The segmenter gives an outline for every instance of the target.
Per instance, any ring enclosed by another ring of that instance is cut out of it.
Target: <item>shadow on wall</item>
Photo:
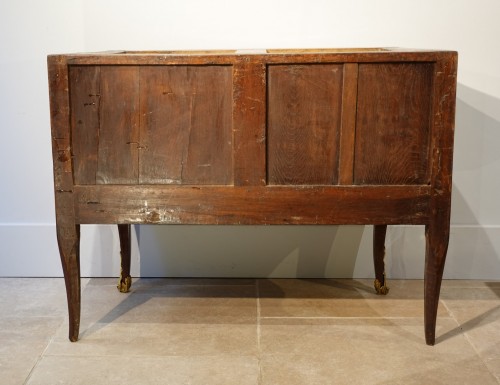
[[[452,212],[451,221],[452,225],[445,278],[469,278],[500,279],[500,206],[497,201],[500,190],[500,99],[459,83],[457,93],[457,101],[454,170],[454,181],[452,195]]]
[[[305,278],[316,277],[352,277],[355,273],[358,255],[364,232],[364,226],[182,226],[177,225],[159,226],[147,226],[140,226],[138,238],[141,257],[140,270],[143,277],[173,276],[190,277],[301,277]],[[370,255],[370,270],[373,271]]]
[[[142,277],[290,277],[373,278],[373,271],[371,244],[372,240],[372,226],[194,226],[183,225],[150,226],[135,226],[139,246],[140,260],[139,270]],[[459,84],[457,98],[454,175],[452,206],[452,226],[445,278],[480,279],[500,279],[500,205],[496,203],[500,188],[500,100],[463,85]],[[423,226],[390,226],[386,242],[387,249],[386,270],[389,278],[423,278],[425,242]],[[106,236],[99,236],[92,250],[108,248]],[[115,238],[114,255],[117,243]]]
[[[500,99],[459,83],[457,93],[457,101],[452,198],[450,241],[444,275],[445,279],[487,279],[496,280],[500,279],[500,206],[497,201],[500,190]],[[389,278],[423,278],[425,245],[425,237],[423,227],[419,226],[393,227],[388,231],[386,269]]]

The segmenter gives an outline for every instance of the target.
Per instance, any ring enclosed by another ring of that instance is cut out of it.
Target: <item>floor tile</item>
[[[30,356],[25,354],[10,354],[5,356],[0,354],[0,380],[2,385],[21,385],[25,383],[25,380],[29,375],[31,371],[38,361],[39,357],[34,355]]]
[[[355,280],[259,280],[260,311],[261,317],[423,317],[424,308],[423,297],[423,287],[421,281],[397,282],[392,282],[393,287],[387,296],[382,296],[375,294],[372,288],[367,287],[366,282]],[[440,306],[438,310],[438,317],[448,317],[449,315],[444,307]]]
[[[23,384],[32,369],[43,354],[53,335],[61,324],[64,318],[62,317],[25,317],[5,316],[5,315],[0,318],[0,384]]]
[[[188,357],[136,357],[132,356],[118,357],[111,356],[104,359],[100,357],[73,357],[49,356],[43,358],[31,375],[27,385],[51,385],[55,384],[68,385],[119,385],[126,384],[157,385],[164,384],[175,385],[179,384],[202,385],[235,385],[258,385],[258,361],[254,356]]]
[[[467,337],[473,347],[474,347],[489,369],[496,377],[500,384],[500,288],[493,286],[493,288],[455,288],[447,293],[444,303],[454,317],[460,325],[460,329]]]
[[[62,326],[47,350],[48,355],[172,355],[257,354],[257,303],[254,284],[229,285],[225,282],[209,281],[205,286],[201,280],[182,280],[179,285],[175,285],[172,280],[144,280],[129,293],[125,294],[117,292],[115,283],[108,280],[91,280],[82,294],[82,323],[80,329],[80,340],[76,343],[69,343],[67,336],[67,325]],[[153,286],[152,290],[145,290],[146,286]]]
[[[119,293],[114,286],[93,285],[91,281],[82,294],[82,320],[86,323],[109,323],[117,321],[124,323],[183,323],[194,324],[199,323],[222,324],[255,324],[257,315],[257,304],[255,287],[251,285],[155,285],[153,290],[134,289],[129,293]]]
[[[5,315],[28,316],[34,315],[39,316],[52,316],[56,315],[63,316],[67,313],[65,285],[63,279],[39,278],[2,278],[0,281],[0,309],[4,310],[0,313],[0,317]]]
[[[49,341],[64,321],[64,317],[0,317],[0,355],[29,354],[27,353],[42,354]]]
[[[130,293],[124,294],[116,290],[117,279],[82,279],[82,317],[80,340],[76,343],[69,342],[66,297],[63,279],[0,279],[0,384],[108,384],[129,383],[152,384],[362,384],[500,384],[500,281],[443,281],[436,329],[437,341],[434,347],[426,346],[423,329],[423,280],[389,280],[390,293],[386,296],[375,295],[372,279],[189,279],[135,279]]]
[[[94,324],[88,329],[83,331],[78,342],[72,343],[68,340],[66,326],[57,333],[57,335],[49,345],[44,355],[91,356],[95,355],[104,356],[163,356],[238,355],[248,355],[257,354],[257,325],[222,325],[200,324],[158,324],[152,323],[144,324],[115,322],[111,324]]]
[[[453,287],[460,288],[500,288],[500,280],[496,281],[471,280],[470,280],[442,280],[442,288],[455,288]]]
[[[455,335],[432,347],[426,346],[423,337],[423,327],[421,319],[408,319],[391,320],[378,319],[364,320],[309,320],[307,325],[299,325],[296,319],[293,324],[277,324],[278,320],[273,320],[274,324],[262,324],[261,329],[262,369],[262,384],[432,384],[468,384],[473,383],[496,384],[496,380],[463,335]],[[457,327],[453,319],[439,319],[438,334],[444,333]]]

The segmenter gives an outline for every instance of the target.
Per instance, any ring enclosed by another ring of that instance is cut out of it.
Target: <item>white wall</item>
[[[94,0],[3,0],[0,5],[0,276],[61,276],[55,238],[46,62],[46,54],[117,49],[184,49],[401,46],[405,47],[454,49],[459,51],[459,64],[455,160],[451,239],[445,278],[500,279],[500,206],[497,202],[500,186],[500,53],[498,47],[500,4],[497,0],[458,1],[430,0],[411,1],[393,0],[334,1],[330,0],[243,1],[203,0],[164,1]],[[141,226],[134,238],[133,274],[147,276],[292,276],[371,277],[371,227],[243,227]],[[424,244],[422,227],[392,227],[388,233],[387,275],[396,278],[422,278]],[[118,244],[116,228],[107,226],[86,226],[82,236],[82,275],[118,275]]]

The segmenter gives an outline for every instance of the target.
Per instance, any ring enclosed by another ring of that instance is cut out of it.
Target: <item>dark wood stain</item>
[[[104,67],[96,66],[71,66],[70,72],[72,145],[74,160],[74,175],[76,184],[124,184],[132,183],[149,184],[232,184],[232,132],[231,128],[232,108],[232,75],[230,66],[196,66]]]
[[[378,187],[358,187],[308,186],[307,188],[294,186],[270,186],[263,188],[256,186],[245,186],[228,188],[223,186],[202,186],[195,188],[188,186],[96,186],[75,186],[76,201],[75,208],[78,223],[105,223],[212,224],[242,224],[263,225],[286,224],[365,224],[367,216],[372,224],[425,224],[428,219],[428,210],[429,186],[414,186],[410,188],[402,186],[392,186],[389,190]]]
[[[98,184],[121,184],[138,183],[139,160],[138,156],[139,148],[139,129],[140,125],[139,116],[139,66],[102,66],[100,71],[101,75],[99,124],[97,173],[96,178]]]
[[[291,185],[310,184],[336,184],[338,177],[339,136],[341,117],[341,101],[343,66],[339,64],[315,65],[302,65],[271,65],[268,70],[268,183],[274,185],[287,184]]]
[[[433,64],[392,63],[388,64],[359,64],[358,98],[354,171],[354,184],[428,184],[428,146],[430,127],[430,96],[432,89]]]
[[[69,70],[70,91],[71,95],[71,126],[72,148],[74,164],[74,174],[75,184],[95,184],[97,171],[97,156],[98,152],[100,124],[99,120],[100,110],[100,66],[72,66]]]
[[[235,63],[233,71],[233,117],[234,149],[233,153],[234,161],[234,185],[266,185],[266,117],[267,103],[266,80],[267,67],[260,61],[242,60]]]

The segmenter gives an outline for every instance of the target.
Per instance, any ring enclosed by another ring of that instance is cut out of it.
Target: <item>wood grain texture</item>
[[[121,265],[120,278],[117,287],[119,291],[124,293],[129,291],[132,280],[130,275],[131,263],[131,225],[125,224],[118,224],[118,230],[120,245],[120,253]]]
[[[98,165],[96,178],[97,184],[119,184],[138,183],[139,157],[139,129],[140,125],[139,108],[139,66],[103,66],[100,70],[101,79],[100,102],[98,145]]]
[[[100,66],[69,66],[69,83],[71,99],[71,142],[73,158],[73,168],[75,184],[95,184],[97,171],[97,158],[99,141],[100,119]]]
[[[387,225],[375,225],[373,231],[373,257],[375,274],[375,278],[379,283],[381,288],[386,286],[385,271],[385,241],[386,237]],[[377,294],[387,294],[388,287],[385,292],[386,293],[382,292],[376,288]]]
[[[75,166],[74,170],[75,184],[116,184],[141,183],[232,184],[232,133],[231,129],[232,99],[231,66],[203,66],[105,67],[101,70],[101,66],[70,66],[72,146]]]
[[[234,185],[266,185],[266,108],[267,104],[266,81],[266,66],[263,62],[241,61],[234,66],[233,100],[234,159]]]
[[[353,184],[353,172],[354,162],[355,140],[357,105],[358,69],[358,63],[345,63],[344,68],[342,94],[342,119],[340,137],[340,141],[339,180],[339,184],[344,185],[349,185]]]
[[[427,215],[429,194],[429,186],[417,186],[413,187],[395,186],[391,188],[319,186],[297,187],[293,186],[241,187],[207,186],[203,187],[179,186],[103,186],[74,186],[77,197],[75,204],[79,223],[133,223],[182,224],[365,224],[369,218],[370,223],[381,224],[424,224],[428,219]]]
[[[69,77],[66,59],[62,56],[49,56],[48,61],[49,89],[51,120],[52,146],[53,155],[56,220],[56,231],[61,263],[65,280],[69,319],[69,339],[74,342],[78,339],[81,303],[80,298],[80,272],[79,253],[80,239],[79,226],[75,221],[75,208],[74,204],[70,125]]]
[[[435,330],[441,284],[449,242],[452,180],[453,150],[453,139],[455,119],[456,82],[457,70],[457,53],[449,53],[446,58],[437,62],[435,66],[433,95],[432,104],[433,105],[431,150],[429,155],[431,159],[431,188],[430,209],[431,215],[426,226],[426,246],[424,284],[424,293],[425,303],[424,308],[425,336],[427,345],[434,345],[436,341]]]
[[[140,80],[141,84],[140,97],[141,108],[140,159],[139,183],[144,184],[154,183],[159,184],[233,184],[232,144],[232,68],[228,66],[154,66],[141,68]]]
[[[70,207],[73,211],[73,198],[71,193],[65,192],[58,193],[59,213],[56,217],[57,224],[56,229],[58,245],[63,273],[65,281],[68,308],[69,332],[69,337],[70,341],[74,342],[78,340],[80,323],[81,303],[80,264],[80,225],[75,224],[74,216],[61,214],[65,211],[60,206],[65,206]]]
[[[55,191],[72,191],[73,183],[70,124],[69,125],[70,107],[68,88],[68,71],[65,56],[48,56],[48,68],[49,86],[50,106],[51,128],[52,150],[54,174],[54,185]],[[57,199],[56,201],[56,211],[57,209]]]
[[[275,185],[336,184],[338,179],[339,133],[340,129],[343,66],[336,64],[327,65],[284,65],[270,66],[268,70],[268,147],[267,151],[268,167],[268,184]]]
[[[432,81],[433,65],[428,63],[390,63],[388,64],[360,64],[358,83],[358,108],[356,124],[356,139],[354,173],[354,183],[387,185],[394,184],[429,184],[428,161],[431,105],[429,96],[432,91]]]
[[[280,50],[281,52],[274,50],[261,50],[262,54],[254,54],[250,55],[240,54],[236,51],[230,52],[213,51],[200,53],[189,53],[185,51],[163,51],[109,52],[77,54],[65,55],[69,64],[82,65],[194,65],[232,64],[238,61],[247,59],[251,56],[252,60],[256,60],[270,64],[339,63],[374,63],[403,62],[433,62],[446,55],[446,51],[421,50],[417,51],[397,48],[387,48],[385,49],[372,50],[349,49],[338,50],[332,49],[326,50]]]

